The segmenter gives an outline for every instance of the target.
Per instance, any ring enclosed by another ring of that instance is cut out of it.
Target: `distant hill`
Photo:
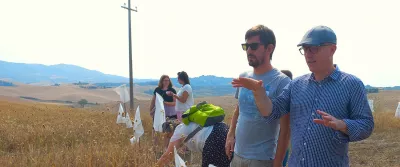
[[[230,85],[233,78],[218,77],[213,75],[204,75],[197,77],[189,78],[192,86],[213,86],[226,85]],[[138,83],[140,85],[154,85],[154,86],[158,85],[158,80],[153,80],[155,81],[150,81]],[[175,86],[179,85],[178,80],[177,78],[171,78],[172,81],[174,86]]]
[[[231,82],[233,78],[217,77],[218,76],[208,75],[202,75],[202,76],[190,78],[191,85],[193,89],[194,95],[194,97],[218,96],[234,95],[232,94],[234,94],[236,90],[232,87]],[[158,81],[148,81],[150,82],[146,82],[138,83],[138,85],[145,86],[153,86],[154,88],[143,92],[152,95],[155,87],[158,85]],[[171,78],[174,86],[175,87],[179,89],[180,85],[181,86],[178,82],[177,78]]]
[[[385,87],[382,89],[387,90],[400,90],[400,86],[396,86],[392,87]]]
[[[102,83],[107,82],[114,83],[129,82],[129,79],[125,77],[114,75],[105,74],[99,71],[86,69],[75,65],[62,64],[52,65],[33,64],[17,63],[2,61],[0,61],[0,79],[7,79],[13,81],[24,83],[63,83],[87,82],[94,83],[100,82]],[[140,79],[134,79],[135,83],[147,81],[151,81],[152,80]]]
[[[86,69],[75,65],[62,64],[54,65],[30,64],[0,61],[0,79],[6,79],[4,82],[0,83],[0,86],[15,86],[14,82],[24,83],[32,85],[59,86],[60,83],[72,83],[86,89],[100,89],[117,87],[123,84],[129,85],[129,79],[125,77],[106,74],[98,71]],[[191,83],[196,97],[232,95],[235,91],[235,90],[231,85],[232,78],[219,77],[211,75],[204,75],[202,76],[190,78]],[[149,95],[152,95],[154,89],[158,83],[158,79],[134,79],[134,83],[148,89],[140,91]],[[180,87],[177,78],[171,78],[175,87]]]
[[[367,85],[365,86],[367,93],[377,93],[381,90],[389,90],[387,91],[394,90],[400,90],[400,86],[386,87],[376,87],[369,85]]]
[[[11,82],[0,80],[0,86],[6,86],[4,87],[12,86],[16,86]]]
[[[59,86],[60,83],[72,83],[86,89],[103,89],[116,87],[125,84],[129,87],[129,79],[125,77],[114,75],[105,74],[99,71],[86,69],[75,65],[62,64],[54,65],[31,64],[7,62],[5,61],[0,61],[0,86],[4,87],[19,86],[15,82],[23,83],[32,85],[36,85]],[[214,96],[230,96],[234,94],[235,90],[231,85],[232,78],[220,77],[212,75],[203,75],[198,77],[191,77],[190,80],[194,93],[195,97]],[[140,92],[148,95],[152,95],[154,89],[158,83],[158,79],[134,79],[134,84],[141,87]],[[400,90],[400,86],[379,88],[368,85],[366,85],[367,93],[376,93],[380,90]],[[174,86],[178,88],[181,87],[176,78],[171,78]]]

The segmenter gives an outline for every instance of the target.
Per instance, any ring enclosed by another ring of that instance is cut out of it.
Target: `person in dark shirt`
[[[158,93],[163,98],[164,102],[164,109],[167,122],[168,121],[177,119],[177,116],[175,108],[176,100],[172,96],[168,96],[166,92],[172,92],[176,94],[176,90],[174,88],[169,76],[167,75],[162,75],[160,78],[158,85],[153,92],[153,97],[150,106],[150,114],[154,120],[155,107],[156,93]],[[167,147],[171,136],[173,132],[169,132],[164,135],[164,147]],[[155,139],[155,144],[158,144],[157,139]],[[157,138],[154,136],[153,136],[153,137]]]
[[[152,117],[154,117],[155,106],[156,94],[157,93],[161,96],[163,97],[164,103],[164,107],[167,119],[168,118],[174,118],[176,119],[175,105],[176,101],[172,96],[168,96],[166,92],[170,91],[174,93],[176,93],[176,91],[173,87],[172,83],[168,75],[162,75],[159,81],[158,85],[153,92],[153,97],[150,106],[151,112]]]

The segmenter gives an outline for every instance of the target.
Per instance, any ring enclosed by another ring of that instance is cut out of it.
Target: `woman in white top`
[[[169,163],[173,159],[174,153],[174,145],[178,150],[183,144],[188,147],[190,151],[195,152],[202,152],[202,167],[207,167],[211,164],[218,167],[229,167],[230,161],[227,156],[225,152],[225,144],[227,135],[229,128],[225,123],[221,122],[215,124],[215,125],[204,127],[199,131],[192,137],[185,142],[184,141],[188,135],[192,133],[199,125],[191,121],[187,126],[183,122],[177,126],[171,123],[171,127],[175,129],[173,134],[170,140],[167,150],[161,157],[157,162],[157,166],[161,167]],[[165,127],[170,127],[169,125]]]
[[[185,71],[181,71],[183,72],[178,72],[178,81],[182,86],[180,90],[179,90],[177,94],[175,94],[172,92],[170,91],[166,93],[171,96],[172,96],[176,99],[176,103],[175,108],[178,119],[180,122],[182,119],[182,113],[189,109],[193,104],[194,106],[194,101],[192,87],[191,87],[188,75]]]

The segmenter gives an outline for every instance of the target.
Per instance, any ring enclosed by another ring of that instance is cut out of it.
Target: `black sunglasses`
[[[249,47],[250,48],[253,50],[257,50],[260,45],[264,45],[266,44],[258,43],[252,43],[248,44],[246,43],[242,43],[244,44],[240,44],[242,45],[242,49],[245,51],[247,51]]]

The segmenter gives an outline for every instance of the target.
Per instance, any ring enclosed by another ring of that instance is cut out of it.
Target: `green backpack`
[[[182,122],[188,126],[189,122],[194,122],[201,126],[201,127],[205,127],[213,125],[224,120],[225,114],[224,110],[221,107],[210,104],[204,101],[202,102],[193,106],[182,114]]]

